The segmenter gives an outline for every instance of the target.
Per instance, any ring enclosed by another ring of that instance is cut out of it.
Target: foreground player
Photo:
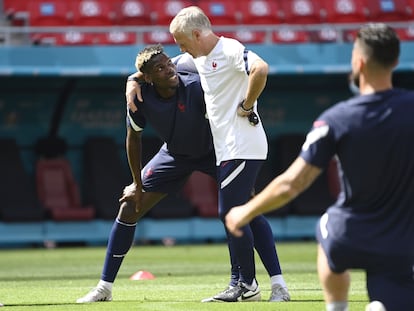
[[[143,73],[146,83],[142,83],[142,93],[144,100],[128,112],[128,121],[126,146],[129,163],[134,182],[129,186],[125,188],[118,216],[114,223],[108,243],[107,252],[101,278],[96,288],[85,296],[77,300],[78,303],[83,303],[112,300],[112,287],[124,257],[132,245],[137,221],[160,200],[168,193],[172,193],[178,191],[193,171],[198,170],[210,175],[216,179],[216,169],[214,152],[209,124],[205,116],[205,105],[198,74],[177,70],[174,64],[163,51],[161,46],[157,45],[148,47],[138,54],[136,62],[137,68]],[[269,274],[276,280],[281,279],[279,263],[273,241],[268,239],[264,241],[260,237],[266,235],[271,230],[263,216],[257,218],[252,223],[257,241],[255,246]],[[165,142],[161,149],[140,173],[141,163],[141,132],[147,120]],[[279,301],[283,300],[278,291],[273,291],[270,301]],[[234,277],[234,283],[238,282],[238,270]]]
[[[313,128],[308,134],[299,156],[285,172],[273,180],[264,190],[245,205],[233,208],[226,217],[227,228],[237,237],[244,233],[239,229],[257,215],[283,206],[307,188],[327,166],[332,157],[337,156],[341,167],[342,188],[338,200],[321,218],[317,229],[318,251],[318,271],[324,294],[327,310],[343,311],[347,309],[350,282],[349,269],[362,269],[366,271],[367,289],[371,303],[366,310],[380,310],[375,308],[380,300],[388,311],[414,310],[414,145],[414,92],[392,88],[392,73],[398,62],[401,43],[393,29],[384,24],[369,24],[360,28],[352,52],[352,77],[359,85],[361,95],[339,103],[322,114],[314,123]]]

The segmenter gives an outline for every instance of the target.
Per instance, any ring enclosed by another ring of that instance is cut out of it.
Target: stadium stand
[[[330,178],[328,178],[328,173],[326,169],[309,188],[288,204],[291,213],[304,216],[315,215],[320,215],[334,202],[336,193],[334,192],[337,185],[334,172],[330,172]],[[277,174],[281,173],[286,170],[299,154],[302,145],[305,140],[305,136],[302,134],[287,134],[279,136],[274,143],[277,151],[276,155],[278,167],[276,168]],[[333,182],[333,186],[329,186],[329,182]],[[330,169],[335,170],[334,166]]]
[[[331,43],[338,42],[338,38],[340,37],[340,34],[336,29],[329,25],[325,25],[320,27],[320,29],[310,32],[311,41],[313,42],[324,43]]]
[[[303,30],[298,30],[287,27],[284,27],[280,29],[272,32],[272,42],[275,43],[294,44],[310,42],[311,41],[311,37],[310,32]]]
[[[242,23],[250,25],[271,24],[281,24],[281,11],[279,7],[279,3],[275,1],[263,0],[242,0],[237,2],[240,10]]]
[[[96,217],[103,219],[115,219],[118,212],[119,203],[118,201],[125,186],[131,183],[129,176],[127,176],[126,168],[120,157],[119,148],[114,140],[110,137],[89,137],[85,142],[83,150],[83,187],[85,195],[85,201],[94,206],[96,210]]]
[[[79,187],[73,176],[69,161],[64,158],[60,157],[58,158],[39,158],[36,163],[36,181],[37,191],[39,199],[42,204],[50,214],[51,218],[56,221],[73,221],[90,220],[95,217],[95,210],[93,206],[82,206]]]
[[[169,194],[158,203],[148,212],[147,217],[155,219],[184,219],[189,218],[195,215],[195,210],[193,206],[186,197],[185,198],[182,192],[175,194]]]
[[[72,24],[72,11],[69,5],[65,2],[57,0],[45,1],[47,0],[33,0],[28,3],[29,19],[29,25],[34,26],[68,26]]]
[[[3,0],[4,13],[6,17],[10,20],[12,26],[22,26],[26,24],[29,16],[29,13],[27,7],[27,1],[23,0]]]
[[[412,8],[409,4],[407,0],[366,0],[365,3],[368,13],[368,17],[369,21],[378,21],[382,22],[397,21],[407,21],[412,20],[413,16]]]
[[[408,28],[413,19],[414,0],[320,0],[316,1],[306,0],[286,0],[282,1],[260,0],[243,0],[239,1],[223,0],[118,0],[114,1],[104,0],[74,0],[70,2],[59,0],[10,1],[5,0],[4,5],[6,13],[13,25],[40,26],[48,27],[67,26],[68,28],[61,31],[42,31],[38,33],[27,28],[21,29],[25,33],[29,32],[32,44],[61,45],[127,45],[161,43],[168,45],[174,44],[168,30],[168,24],[176,13],[183,7],[194,4],[199,6],[209,15],[214,27],[220,27],[219,32],[228,35],[233,35],[245,43],[259,44],[304,43],[312,42],[323,43],[347,42],[353,36],[349,34],[363,22],[374,21],[385,21],[395,23],[406,23],[397,26],[402,29]],[[80,28],[85,27],[101,27],[96,33]],[[136,29],[121,29],[136,25]],[[405,40],[411,40],[410,36],[406,36]],[[113,27],[122,27],[114,31]]]
[[[174,40],[172,36],[169,31],[165,30],[154,30],[156,31],[148,32],[144,33],[144,37],[143,40],[145,44],[155,44],[159,43],[164,44],[175,44]]]
[[[291,24],[317,24],[323,22],[323,12],[320,6],[319,1],[303,0],[285,0],[280,2],[283,11],[283,15],[282,19],[284,23]]]
[[[218,31],[217,34],[222,36],[231,37],[236,39],[243,43],[250,44],[262,44],[266,42],[267,41],[267,37],[266,32],[262,31],[258,31],[244,30],[240,30],[232,32],[224,32]]]
[[[155,13],[151,6],[151,1],[125,0],[123,1],[118,1],[115,3],[116,23],[121,26],[141,26],[150,25],[154,23],[154,19],[156,18]]]
[[[229,0],[198,0],[197,4],[209,17],[211,21],[212,25],[236,25],[242,23],[242,17],[240,12],[237,6],[235,1]]]
[[[115,24],[116,19],[115,12],[111,5],[110,1],[81,0],[80,0],[72,0],[73,23],[74,25],[83,26],[110,26]]]
[[[36,33],[32,35],[32,40],[34,44],[49,45],[66,46],[70,46],[91,45],[99,43],[99,39],[97,34],[90,33],[70,30],[72,31],[68,31],[61,33]]]
[[[401,28],[396,28],[396,30],[399,36],[402,41],[414,41],[414,25],[412,25],[407,27]]]
[[[45,212],[37,198],[35,186],[32,176],[30,176],[23,164],[20,148],[14,138],[0,138],[0,175],[2,180],[0,190],[0,196],[1,200],[0,209],[0,220],[7,222],[35,222],[45,220]]]
[[[319,0],[324,10],[323,12],[324,20],[325,22],[334,24],[339,23],[364,23],[367,19],[368,12],[364,4],[363,0]]]
[[[155,10],[155,15],[154,24],[159,25],[168,25],[172,19],[181,9],[185,7],[193,4],[193,2],[188,0],[152,0],[154,12]]]
[[[218,217],[218,195],[217,184],[215,180],[210,176],[204,173],[195,170],[189,178],[183,189],[184,196],[196,209],[198,216],[210,218],[211,217]]]
[[[117,29],[114,29],[109,32],[103,33],[99,33],[98,35],[98,39],[99,45],[133,45],[137,43],[137,37],[136,33],[132,32],[128,32]]]

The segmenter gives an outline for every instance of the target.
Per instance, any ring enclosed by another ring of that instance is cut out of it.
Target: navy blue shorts
[[[184,156],[174,155],[170,154],[164,144],[159,151],[145,166],[142,170],[141,173],[142,182],[144,191],[148,192],[175,193],[179,191],[183,186],[193,171],[200,171],[209,175],[216,179],[216,168],[214,151],[203,157],[199,158],[189,158]]]
[[[324,226],[319,223],[323,223],[324,216],[321,217],[322,221],[318,222],[316,233],[317,240],[321,245],[326,255],[330,269],[334,272],[341,273],[349,269],[360,269],[366,271],[366,280],[368,293],[370,301],[377,300],[381,301],[385,306],[387,311],[402,310],[414,310],[414,256],[410,255],[384,254],[380,250],[376,253],[366,251],[352,244],[341,241],[324,232]]]

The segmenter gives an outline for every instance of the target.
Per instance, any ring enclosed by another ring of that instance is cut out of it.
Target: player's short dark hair
[[[363,51],[367,58],[384,67],[394,66],[399,57],[400,51],[400,41],[394,29],[383,23],[371,23],[363,26],[359,31],[357,35],[357,39]]]
[[[153,57],[160,54],[164,53],[164,50],[161,44],[157,44],[153,45],[150,45],[146,47],[138,53],[135,63],[136,69],[144,73],[146,73],[148,68],[147,64],[148,65]]]

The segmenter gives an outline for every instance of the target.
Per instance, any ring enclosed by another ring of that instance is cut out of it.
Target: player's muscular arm
[[[141,162],[142,146],[141,131],[135,131],[130,127],[127,128],[126,145],[126,150],[128,162],[133,180],[133,183],[125,188],[122,198],[120,199],[120,203],[128,200],[132,200],[136,202],[136,208],[137,212],[140,209],[141,205],[142,189],[141,170],[142,167]]]
[[[299,156],[286,171],[277,177],[262,191],[251,200],[242,206],[232,208],[226,217],[226,225],[232,234],[241,235],[239,228],[247,224],[256,216],[279,208],[285,205],[310,186],[313,182],[321,173],[321,169],[307,163]]]
[[[262,60],[256,60],[252,65],[250,69],[249,80],[245,101],[243,105],[244,109],[249,109],[253,107],[254,103],[260,95],[264,89],[267,81],[268,69],[268,64]]]
[[[133,112],[137,111],[137,108],[134,102],[136,97],[139,101],[143,101],[142,97],[141,90],[139,83],[136,81],[140,81],[144,82],[143,74],[140,72],[136,72],[128,77],[126,84],[126,89],[125,93],[127,104],[127,105]]]

